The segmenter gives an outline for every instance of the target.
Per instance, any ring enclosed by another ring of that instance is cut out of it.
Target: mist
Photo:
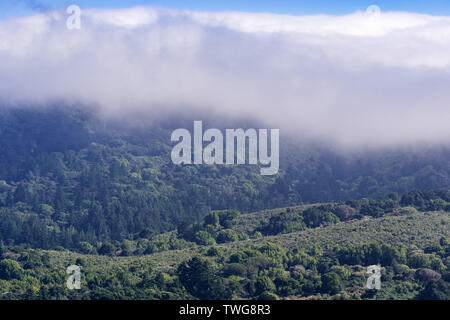
[[[109,10],[82,9],[81,30],[68,30],[66,26],[67,13],[62,10],[0,21],[0,99],[3,105],[43,105],[56,101],[94,106],[105,116],[118,118],[135,114],[158,118],[162,114],[191,114],[254,120],[265,124],[269,128],[279,128],[281,141],[284,134],[303,139],[312,139],[348,148],[389,147],[423,144],[448,144],[450,140],[450,18],[402,12],[382,12],[380,16],[363,12],[342,16],[291,16],[274,14],[231,12],[214,13],[144,7]]]

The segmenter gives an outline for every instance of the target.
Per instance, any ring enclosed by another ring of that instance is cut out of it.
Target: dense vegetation
[[[297,233],[285,234],[277,238],[261,238],[250,241],[238,241],[217,245],[195,245],[183,250],[164,251],[150,255],[141,255],[124,258],[75,254],[68,251],[46,251],[27,249],[18,246],[10,247],[0,246],[0,291],[3,299],[155,299],[280,299],[450,299],[450,244],[442,234],[449,236],[450,215],[444,212],[431,216],[408,209],[403,209],[395,214],[379,218],[368,218],[376,226],[383,225],[385,220],[397,229],[378,241],[351,242],[352,237],[357,237],[359,232],[354,223],[363,223],[362,219],[302,231],[303,237],[297,238]],[[339,224],[346,228],[344,243],[327,242],[316,235],[308,247],[304,240],[312,230],[318,230],[326,234],[333,233]],[[64,269],[72,263],[82,267],[82,290],[68,290],[65,286],[67,276]],[[367,276],[366,267],[375,264],[381,265],[382,290],[370,290],[365,287]],[[443,224],[443,228],[434,230],[435,235],[431,240],[426,234],[419,236],[421,229],[425,229],[430,219],[435,226],[437,220]],[[396,245],[396,239],[408,225],[410,229],[408,235],[418,235],[407,245]],[[380,230],[371,229],[374,238],[378,238]],[[295,242],[295,247],[285,240],[287,235]]]
[[[8,244],[23,244],[36,248],[53,249],[59,246],[76,249],[98,247],[99,243],[138,239],[142,235],[176,229],[180,224],[198,221],[212,210],[235,209],[245,213],[264,209],[318,202],[341,201],[366,197],[380,199],[392,193],[404,194],[415,189],[427,190],[450,187],[450,166],[448,162],[449,150],[437,148],[432,152],[385,152],[345,155],[306,145],[292,144],[287,137],[282,139],[281,170],[276,177],[262,177],[255,166],[176,166],[170,162],[170,133],[174,127],[191,127],[191,121],[161,121],[160,125],[147,125],[100,119],[92,110],[71,108],[21,109],[3,109],[0,119],[0,239]],[[429,210],[441,208],[449,199],[446,193],[432,195],[419,193],[401,201]],[[303,219],[293,228],[301,228],[308,223],[315,225],[318,221],[307,222]],[[367,213],[363,207],[363,215],[378,215],[385,208],[376,208],[377,212]],[[297,219],[296,214],[288,213],[283,219]],[[223,230],[221,237],[234,237]],[[260,229],[265,234],[279,231]]]
[[[88,109],[3,109],[0,118],[0,298],[159,299],[194,298],[198,299],[233,298],[265,299],[286,298],[362,298],[449,299],[449,243],[450,179],[449,150],[444,148],[418,151],[390,151],[348,155],[318,147],[281,140],[282,146],[280,173],[273,177],[263,177],[255,166],[176,166],[170,162],[170,133],[174,127],[191,127],[191,121],[162,121],[151,126],[102,119]],[[381,264],[383,288],[377,292],[364,289],[365,267],[370,264]],[[65,269],[70,263],[83,267],[83,285],[80,291],[69,291],[65,286]]]

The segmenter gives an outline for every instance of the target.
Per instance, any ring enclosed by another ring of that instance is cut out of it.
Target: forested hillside
[[[7,245],[21,244],[37,248],[54,249],[60,246],[77,250],[88,245],[98,250],[104,242],[117,242],[117,248],[126,240],[135,240],[148,234],[159,233],[201,220],[211,210],[235,209],[243,213],[272,208],[319,202],[340,201],[364,198],[400,200],[399,196],[415,189],[428,190],[450,187],[449,149],[442,148],[402,151],[355,153],[333,152],[326,148],[314,147],[305,142],[298,142],[292,137],[281,137],[281,165],[279,174],[273,177],[263,177],[256,166],[173,165],[170,160],[171,143],[170,134],[175,127],[193,125],[190,119],[176,120],[152,121],[150,125],[137,124],[127,120],[119,121],[100,118],[93,110],[85,109],[48,107],[44,108],[4,108],[0,113],[0,239]],[[442,209],[449,197],[445,194],[437,196],[436,209]],[[269,235],[274,232],[273,225],[260,228],[259,232]],[[367,215],[377,216],[379,212],[372,212]]]
[[[241,299],[449,299],[449,222],[450,203],[448,149],[433,149],[355,153],[340,151],[333,152],[290,137],[281,140],[281,162],[279,175],[262,177],[257,166],[173,165],[170,159],[170,134],[174,128],[189,126],[192,121],[184,119],[153,121],[148,125],[127,120],[121,121],[103,118],[91,110],[67,108],[25,109],[9,108],[1,112],[0,127],[0,298],[5,299]],[[82,290],[71,291],[66,288],[66,266],[75,264],[83,267]],[[367,290],[365,268],[372,264],[381,264],[383,288],[379,291]]]
[[[326,204],[318,206],[292,207],[242,215],[235,211],[211,212],[197,227],[209,236],[210,242],[186,242],[182,233],[172,232],[128,242],[118,250],[113,247],[100,253],[82,254],[61,248],[57,251],[26,249],[20,246],[0,246],[0,299],[287,299],[450,299],[450,244],[447,240],[450,236],[450,216],[448,212],[419,212],[411,207],[399,207],[380,217],[351,218],[343,222],[331,221],[289,232],[284,229],[270,236],[262,236],[257,230],[266,225],[266,221],[276,219],[285,221],[284,226],[290,225],[283,217],[286,212],[293,213],[300,220],[313,216],[329,216],[334,213],[323,210],[343,209],[341,204]],[[67,276],[64,270],[73,263],[81,267],[81,289],[70,291],[65,285]],[[377,263],[381,268],[381,290],[366,289],[367,276],[366,267]],[[155,253],[142,252],[143,248],[159,248]],[[234,234],[239,237],[228,236]]]
[[[160,307],[167,318],[204,318],[244,316],[278,318],[285,304],[259,303],[253,300],[450,300],[450,53],[450,1],[396,1],[368,4],[363,1],[280,1],[162,1],[120,0],[108,1],[0,0],[0,300],[183,300],[170,304],[151,303],[150,310]],[[230,304],[210,303],[204,300],[233,300]]]

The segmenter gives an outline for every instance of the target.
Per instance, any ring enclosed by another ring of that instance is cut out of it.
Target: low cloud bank
[[[104,115],[115,116],[137,113],[155,115],[161,112],[188,113],[190,109],[210,114],[254,119],[280,129],[280,139],[285,132],[305,138],[321,139],[328,142],[351,147],[450,142],[450,18],[399,12],[381,13],[380,17],[363,12],[342,16],[293,16],[234,12],[212,13],[138,7],[129,9],[107,10],[86,9],[81,12],[81,30],[67,30],[66,25],[67,14],[64,10],[0,21],[0,99],[6,104],[42,104],[58,100],[99,106]]]

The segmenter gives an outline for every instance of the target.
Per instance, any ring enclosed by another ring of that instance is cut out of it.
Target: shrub
[[[428,256],[424,254],[414,254],[409,257],[407,263],[409,267],[414,268],[425,268],[429,266],[430,262],[430,260]]]
[[[261,276],[257,279],[256,284],[256,292],[257,294],[261,294],[264,292],[274,292],[276,289],[276,287],[273,281],[267,276]]]
[[[428,282],[432,280],[437,280],[441,278],[441,274],[438,273],[433,270],[425,268],[424,268],[416,271],[415,277],[420,280],[426,282]]]
[[[325,273],[322,277],[322,292],[334,295],[342,291],[344,287],[341,279],[337,273],[333,272]]]
[[[239,217],[240,217],[240,213],[236,210],[224,210],[222,211],[217,211],[219,218],[220,222],[219,220],[220,225],[224,228],[230,228],[236,224]]]
[[[227,277],[232,276],[232,275],[244,277],[247,273],[247,269],[244,265],[237,263],[232,263],[224,266],[223,271],[224,276]]]
[[[115,251],[115,247],[112,243],[108,242],[106,242],[100,247],[99,251],[98,249],[99,254],[104,255],[114,255]]]
[[[269,235],[273,235],[287,233],[292,233],[292,232],[304,230],[306,226],[301,215],[295,212],[289,211],[291,212],[284,212],[276,216],[272,217],[268,223],[260,229],[264,234]]]
[[[231,296],[230,292],[225,288],[221,279],[216,274],[216,272],[209,262],[194,256],[190,261],[181,263],[178,268],[177,271],[178,276],[181,283],[191,295],[200,299],[229,299]]]
[[[80,242],[78,246],[80,252],[86,254],[95,254],[96,252],[96,250],[90,243],[86,242]]]
[[[41,257],[38,252],[33,251],[31,251],[20,257],[20,261],[22,262],[24,269],[32,269],[37,268],[43,266],[43,263]]]
[[[23,275],[23,271],[19,264],[16,261],[8,259],[3,259],[0,263],[0,279],[4,280],[21,279]]]
[[[258,300],[280,300],[280,299],[275,293],[269,292],[264,292],[259,295]]]
[[[217,235],[216,239],[217,243],[235,242],[236,241],[238,240],[238,236],[236,232],[234,230],[230,229],[223,229],[225,230],[221,230]]]
[[[215,242],[214,238],[207,232],[202,230],[200,231],[198,231],[195,235],[195,242],[200,245],[205,245],[205,246],[209,245],[213,245]]]
[[[327,211],[323,211],[320,209],[314,207],[308,209],[303,212],[303,219],[305,223],[308,227],[313,228],[317,227],[323,224],[326,224],[335,223],[339,222],[339,218],[335,215],[332,213]]]
[[[353,208],[347,205],[338,205],[333,211],[333,212],[340,220],[345,221],[352,219],[357,213],[357,211]]]
[[[215,227],[219,226],[219,215],[217,211],[214,211],[205,216],[204,220],[204,224],[207,225],[211,225]]]
[[[434,281],[430,281],[426,286],[423,291],[421,291],[417,298],[421,300],[449,300],[450,298],[450,285],[449,283],[442,280],[436,280]]]
[[[214,256],[219,257],[217,256],[222,256],[223,253],[222,252],[219,248],[213,246],[209,248],[206,254],[206,255],[211,257]]]

